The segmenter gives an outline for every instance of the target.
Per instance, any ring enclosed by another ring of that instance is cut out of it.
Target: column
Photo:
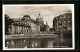
[[[22,31],[21,29],[23,35],[23,25],[22,27]]]
[[[23,25],[23,35],[25,31],[24,27],[25,28]]]
[[[20,34],[22,34],[22,26],[20,26]]]
[[[24,26],[22,26],[22,35],[24,32]]]
[[[11,33],[15,33],[15,27],[12,23],[12,28]]]
[[[16,26],[16,33],[18,33],[18,26]]]
[[[20,35],[20,26],[18,26],[19,28],[18,29]]]
[[[18,33],[20,33],[20,26],[18,26]]]
[[[26,26],[24,29],[24,33],[26,33]]]
[[[16,26],[16,35],[18,32],[18,26]]]
[[[23,31],[23,30],[21,25],[21,35]]]
[[[16,24],[15,26],[15,35],[16,33]]]
[[[21,35],[21,26],[19,26],[20,30],[19,28],[19,32]]]
[[[19,35],[19,26],[17,26],[17,29]]]

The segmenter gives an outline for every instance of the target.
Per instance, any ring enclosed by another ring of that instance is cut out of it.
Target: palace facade
[[[12,34],[28,34],[33,33],[31,34],[39,33],[43,30],[40,30],[44,28],[45,25],[45,28],[46,26],[45,31],[49,31],[46,29],[49,29],[49,26],[44,24],[44,22],[42,16],[39,14],[37,18],[35,19],[37,20],[31,19],[32,18],[28,15],[24,15],[22,19],[15,20],[17,19],[13,20],[15,22],[12,23],[10,28],[9,29],[9,33]]]

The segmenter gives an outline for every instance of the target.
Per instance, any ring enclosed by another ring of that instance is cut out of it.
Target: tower
[[[36,19],[37,23],[40,25],[44,24],[43,18],[40,14],[40,12]]]

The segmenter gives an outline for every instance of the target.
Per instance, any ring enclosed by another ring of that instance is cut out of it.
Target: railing
[[[15,34],[17,35],[12,34],[14,35],[7,35],[6,34],[5,39],[18,39],[25,38],[23,39],[28,38],[53,38],[58,36],[55,34],[29,34],[23,35]]]

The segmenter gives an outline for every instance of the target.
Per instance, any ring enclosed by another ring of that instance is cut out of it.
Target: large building
[[[72,13],[66,13],[55,17],[53,20],[53,27],[54,31],[59,31],[64,30],[62,31],[68,30],[72,30]]]
[[[11,34],[19,34],[32,33],[30,32],[34,33],[33,32],[35,33],[40,31],[40,27],[36,22],[35,20],[31,19],[29,15],[24,15],[24,17],[23,18],[16,21],[15,20],[13,24],[12,22],[12,25],[9,31]]]
[[[69,12],[69,13],[65,13],[58,16],[57,16],[53,19],[53,28],[55,32],[57,32],[60,38],[60,41],[61,41],[61,45],[69,45],[70,47],[72,47],[72,13]],[[62,42],[65,42],[65,43],[62,43]],[[68,40],[67,42],[66,40]],[[65,41],[66,41],[66,42]]]
[[[29,15],[24,15],[22,19],[17,19],[19,20],[13,19],[14,22],[12,23],[10,28],[8,28],[9,32],[9,34],[32,34],[39,33],[44,30],[44,31],[48,31],[46,29],[48,28],[49,30],[49,26],[44,24],[44,22],[42,16],[39,14],[37,18],[35,19],[37,20],[32,19]],[[45,28],[44,29],[44,27],[45,27]]]

